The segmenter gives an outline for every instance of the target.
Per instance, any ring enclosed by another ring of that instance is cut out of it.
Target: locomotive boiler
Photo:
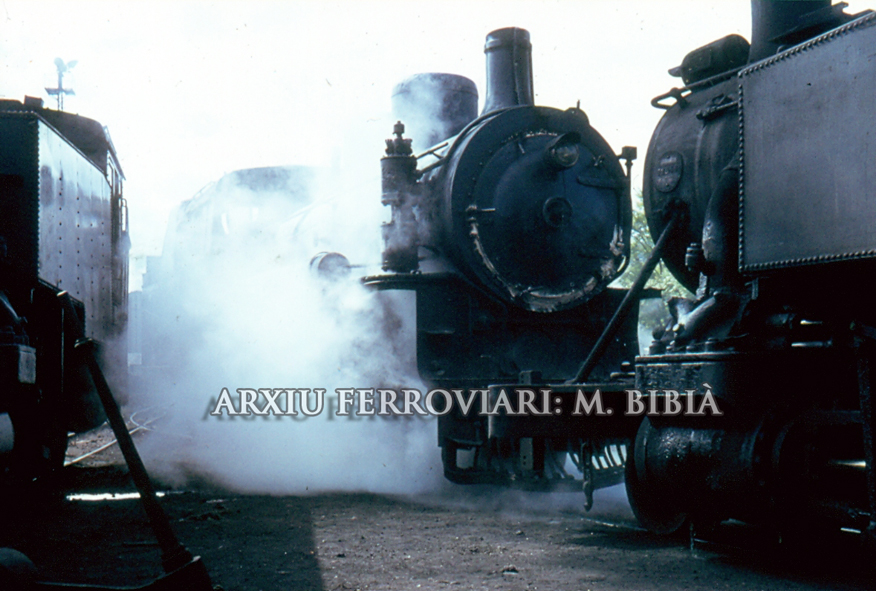
[[[63,465],[68,433],[89,430],[104,421],[105,416],[87,368],[83,351],[74,347],[84,323],[87,337],[96,342],[105,372],[116,385],[123,385],[127,358],[122,336],[127,314],[128,231],[126,206],[122,191],[123,173],[107,130],[93,119],[43,108],[41,100],[28,97],[24,102],[0,100],[0,268],[0,429],[4,445],[0,458],[0,485],[5,493],[43,481]],[[64,299],[57,297],[63,292],[70,295],[77,318],[72,317]]]
[[[393,108],[398,121],[382,162],[383,203],[392,213],[384,228],[383,269],[392,273],[366,278],[365,283],[377,288],[410,290],[416,292],[417,362],[420,375],[432,388],[483,389],[496,382],[561,381],[575,377],[582,354],[591,348],[626,291],[607,287],[628,264],[631,220],[629,169],[636,149],[626,147],[618,157],[577,106],[564,110],[534,105],[530,38],[526,30],[511,27],[490,33],[486,40],[487,89],[482,113],[477,113],[477,88],[468,78],[447,74],[419,74],[400,83],[394,91]],[[490,418],[454,409],[437,419],[445,476],[457,483],[500,483],[542,490],[575,485],[575,463],[581,463],[582,434],[573,427],[547,441],[506,432]],[[632,314],[609,345],[593,376],[605,380],[636,354],[636,316]],[[619,481],[622,451],[613,447],[613,455],[605,451],[604,481]]]

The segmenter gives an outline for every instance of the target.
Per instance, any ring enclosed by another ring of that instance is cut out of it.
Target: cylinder
[[[518,106],[530,106],[534,105],[531,47],[529,32],[519,28],[504,28],[492,32],[487,36],[485,46],[487,87],[484,108],[481,115],[500,109]]]
[[[421,151],[457,134],[469,123],[477,117],[478,93],[475,83],[464,76],[441,73],[421,73],[407,78],[395,87],[392,94],[392,110],[394,118],[403,122],[417,152]]]

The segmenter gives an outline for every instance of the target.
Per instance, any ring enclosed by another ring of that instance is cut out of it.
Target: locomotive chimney
[[[752,0],[752,39],[749,57],[751,63],[774,55],[782,44],[775,39],[788,33],[801,25],[800,17],[814,11],[831,7],[831,0],[809,0],[787,1],[765,0]]]
[[[496,110],[511,107],[533,105],[534,99],[530,37],[528,31],[518,28],[507,28],[494,31],[487,36],[485,45],[487,86],[483,115]]]

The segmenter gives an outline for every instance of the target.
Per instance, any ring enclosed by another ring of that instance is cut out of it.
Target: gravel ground
[[[458,589],[513,590],[730,589],[795,590],[872,588],[864,559],[853,540],[793,547],[776,544],[762,532],[741,526],[721,528],[713,541],[688,542],[655,537],[637,528],[620,487],[598,492],[596,511],[587,514],[575,509],[579,499],[573,495],[535,495],[481,488],[449,487],[447,494],[409,497],[354,493],[279,497],[239,495],[213,489],[170,491],[160,500],[183,544],[202,557],[217,588],[228,590]],[[138,500],[75,500],[67,499],[18,516],[2,530],[3,544],[21,550],[35,561],[44,580],[111,585],[145,584],[161,574],[160,554]],[[124,467],[113,463],[104,466],[67,468],[65,478],[69,492],[130,492]]]

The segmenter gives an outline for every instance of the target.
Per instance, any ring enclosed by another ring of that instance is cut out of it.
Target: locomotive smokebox
[[[420,73],[412,76],[399,83],[392,91],[392,111],[395,119],[404,122],[408,137],[412,138],[417,151],[431,147],[444,140],[457,134],[469,123],[477,117],[478,93],[475,83],[466,77],[443,73]]]
[[[501,109],[510,107],[534,105],[531,48],[529,32],[520,28],[504,28],[492,32],[487,36],[485,46],[487,87],[484,107],[482,115]]]

